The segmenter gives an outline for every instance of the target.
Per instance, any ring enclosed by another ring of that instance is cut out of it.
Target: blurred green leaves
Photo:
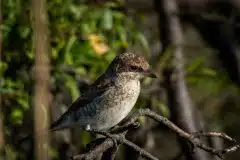
[[[80,95],[79,85],[81,81],[86,79],[93,81],[104,71],[111,60],[119,53],[134,43],[138,43],[142,44],[144,50],[148,50],[148,44],[143,34],[138,31],[136,26],[128,18],[123,11],[112,9],[117,7],[121,7],[123,3],[119,1],[113,2],[108,2],[99,6],[97,4],[85,3],[87,1],[57,0],[46,1],[47,5],[49,18],[50,42],[51,73],[51,84],[50,89],[54,94],[64,94],[68,93],[72,99],[70,103]],[[33,78],[34,72],[33,64],[34,62],[33,33],[32,26],[32,17],[30,1],[20,0],[3,0],[3,25],[1,26],[4,35],[3,44],[4,49],[3,58],[3,62],[0,62],[0,91],[3,96],[4,110],[7,114],[5,114],[7,125],[18,126],[23,125],[25,116],[29,118],[29,109],[31,106],[33,98],[34,82]],[[89,137],[83,134],[83,144],[87,143]],[[11,146],[9,146],[9,153],[12,152]],[[10,159],[16,159],[14,156]]]
[[[79,97],[80,94],[79,93],[78,87],[76,81],[73,77],[69,76],[65,76],[67,77],[66,84],[66,86],[69,90],[71,94],[72,99],[75,100]]]
[[[101,25],[103,29],[108,30],[112,29],[113,25],[113,14],[111,10],[107,8],[103,11],[103,17]]]

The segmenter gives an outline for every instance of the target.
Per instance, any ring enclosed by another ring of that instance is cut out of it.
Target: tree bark
[[[35,145],[35,154],[37,160],[45,160],[49,159],[48,155],[49,147],[49,137],[48,133],[49,125],[49,113],[50,93],[49,89],[50,83],[49,49],[48,36],[49,36],[48,31],[48,23],[47,12],[45,6],[45,0],[32,0],[33,17],[34,21],[33,27],[34,33],[35,60],[35,73],[34,80],[35,78],[34,101],[34,123]]]
[[[173,58],[173,65],[174,67],[173,74],[171,74],[170,83],[166,85],[168,88],[168,93],[169,105],[171,113],[171,116],[174,122],[186,131],[190,133],[197,132],[198,130],[195,123],[196,119],[194,116],[194,110],[187,88],[185,81],[184,60],[182,50],[183,39],[183,35],[181,26],[179,18],[176,13],[178,13],[178,8],[177,4],[175,0],[163,0],[162,2],[163,11],[165,15],[166,21],[163,23],[166,23],[168,31],[167,33],[169,42],[172,48]],[[180,144],[186,158],[186,159],[190,160],[194,159],[195,160],[208,160],[207,156],[205,153],[198,150],[193,154],[190,146],[184,141],[180,139]]]

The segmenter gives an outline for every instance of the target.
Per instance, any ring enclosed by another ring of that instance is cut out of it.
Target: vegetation
[[[112,9],[123,5],[119,2],[113,2],[105,3],[100,7],[94,4],[88,4],[84,1],[80,2],[74,2],[70,0],[55,0],[46,2],[49,16],[50,42],[51,46],[50,50],[51,66],[51,90],[54,96],[58,94],[70,94],[70,99],[67,100],[68,105],[80,95],[79,85],[90,83],[98,77],[106,68],[110,61],[114,58],[116,54],[125,50],[131,45],[135,43],[142,43],[146,48],[146,41],[143,35],[139,32],[134,24],[126,16],[124,12]],[[30,1],[18,0],[7,0],[3,2],[2,11],[4,22],[2,25],[3,39],[3,59],[0,64],[1,68],[1,86],[0,88],[3,99],[3,108],[5,127],[5,131],[8,137],[12,137],[19,131],[25,133],[30,131],[22,128],[31,118],[31,112],[33,96],[33,88],[34,84],[33,79],[34,69],[33,67],[35,55],[33,45],[32,11]],[[13,144],[7,146],[9,151],[8,159],[15,159],[12,153],[15,148]],[[19,140],[21,134],[18,135],[13,141]],[[18,156],[18,153],[13,154]]]
[[[50,108],[52,115],[52,119],[59,116],[61,112],[61,106],[67,107],[80,95],[82,90],[99,76],[106,68],[112,59],[119,53],[131,50],[136,46],[138,51],[142,51],[142,54],[151,60],[153,47],[150,43],[148,38],[136,23],[136,19],[141,20],[140,24],[143,25],[144,15],[139,15],[130,18],[127,14],[127,10],[123,1],[111,1],[107,2],[82,0],[78,1],[68,0],[52,0],[46,2],[49,19],[50,43],[49,54],[51,63],[50,82],[51,98],[52,104]],[[33,116],[34,76],[34,72],[35,52],[33,42],[33,14],[30,0],[3,0],[1,13],[3,21],[0,28],[3,36],[2,52],[0,55],[0,77],[1,111],[3,116],[5,140],[6,144],[4,147],[7,160],[25,159],[26,155],[25,150],[31,150],[28,145],[27,149],[16,144],[22,137],[33,130]],[[218,63],[212,54],[216,51],[211,49],[201,42],[203,46],[194,56],[192,49],[187,49],[185,54],[186,60],[185,70],[186,72],[186,81],[189,87],[190,96],[197,107],[203,114],[203,118],[206,123],[206,128],[213,130],[228,131],[238,138],[239,129],[234,127],[239,119],[237,115],[239,111],[238,107],[239,87],[229,80],[227,72]],[[143,92],[136,106],[139,107],[150,107],[168,117],[172,116],[167,105],[167,99],[164,93],[164,85],[160,86],[161,82],[165,77],[160,77],[160,80],[153,82],[149,79],[144,80]],[[171,53],[172,49],[170,46],[159,60],[153,61],[158,63],[153,65],[160,76],[164,68],[170,67]],[[89,142],[91,137],[87,134],[78,132],[73,136],[71,144],[77,148],[77,154]],[[60,159],[60,154],[57,147],[58,141],[63,141],[58,139],[52,142],[51,158]],[[147,134],[147,119],[140,119],[145,125],[139,133]],[[240,156],[237,153],[233,159]],[[176,153],[180,148],[176,147]],[[157,139],[161,139],[161,134]],[[196,30],[193,36],[196,36]],[[153,128],[157,126],[151,125]]]

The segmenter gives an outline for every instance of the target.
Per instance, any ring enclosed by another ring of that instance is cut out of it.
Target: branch
[[[97,156],[98,155],[104,152],[110,148],[114,146],[114,145],[113,141],[109,138],[106,139],[100,144],[91,149],[90,151],[84,154],[80,154],[72,157],[73,160],[82,160],[80,159],[88,160],[95,159]]]
[[[102,157],[101,160],[114,160],[116,156],[117,151],[119,147],[115,147],[113,148],[114,147],[110,148],[104,152]]]
[[[202,132],[199,132],[193,133],[193,135],[195,138],[199,138],[203,136],[206,137],[218,137],[222,138],[231,142],[236,142],[236,140],[230,137],[226,134],[225,133],[213,132],[206,132],[208,133],[204,132],[200,131]]]
[[[188,141],[192,144],[194,148],[192,149],[199,148],[208,152],[221,158],[223,158],[223,154],[224,155],[228,153],[233,152],[240,148],[240,146],[239,145],[235,145],[231,147],[225,149],[219,150],[213,148],[206,145],[200,141],[199,137],[204,136],[219,137],[228,140],[232,142],[235,142],[235,140],[224,133],[212,132],[199,132],[191,134],[184,131],[177,126],[172,122],[166,118],[157,114],[149,109],[140,109],[134,113],[128,120],[124,125],[115,127],[111,132],[94,132],[99,134],[101,134],[107,137],[102,143],[97,145],[93,147],[86,153],[77,155],[72,158],[75,160],[79,160],[81,159],[88,160],[96,158],[99,154],[106,152],[109,148],[116,147],[114,141],[113,143],[113,138],[117,143],[117,145],[122,144],[134,150],[140,154],[143,157],[150,160],[158,160],[158,158],[157,158],[151,154],[130,141],[125,138],[125,136],[128,130],[134,127],[138,126],[136,122],[139,117],[144,116],[148,117],[160,123],[162,123],[178,134],[178,136],[182,137]],[[93,132],[95,131],[90,131]]]
[[[125,134],[111,134],[107,133],[112,136],[112,138],[108,138],[101,144],[97,146],[88,152],[84,154],[77,155],[72,158],[75,160],[81,160],[79,159],[90,160],[96,158],[99,154],[103,153],[109,149],[109,148],[114,147],[114,142],[112,140],[113,137],[119,144],[123,144],[133,149],[141,155],[141,156],[150,160],[157,160],[159,159],[155,157],[148,152],[138,146],[125,138]]]

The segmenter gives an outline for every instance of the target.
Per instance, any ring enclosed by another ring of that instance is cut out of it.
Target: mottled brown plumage
[[[124,53],[117,56],[112,62],[107,69],[105,73],[100,76],[69,108],[57,121],[52,124],[51,130],[56,130],[66,128],[74,127],[78,127],[84,129],[88,128],[98,130],[107,130],[120,122],[130,112],[136,101],[139,95],[140,91],[140,79],[141,79],[147,76],[154,78],[156,77],[150,70],[148,62],[141,56],[131,53]]]

